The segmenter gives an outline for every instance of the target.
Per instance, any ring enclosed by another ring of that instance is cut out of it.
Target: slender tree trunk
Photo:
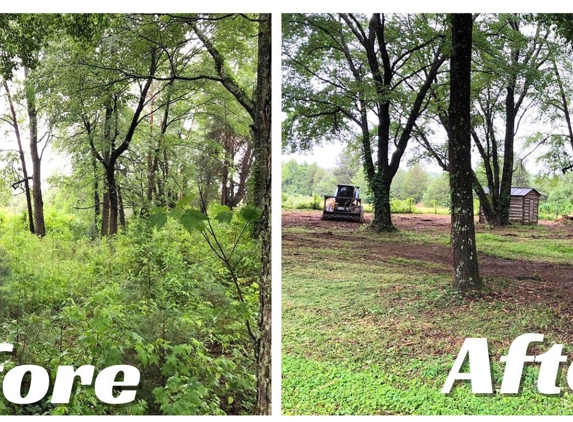
[[[229,190],[228,184],[229,180],[229,171],[228,169],[230,165],[229,161],[225,160],[223,164],[222,172],[221,177],[221,192],[220,205],[228,205],[230,201],[229,194],[228,190]]]
[[[237,186],[231,178],[230,191],[234,193],[230,201],[227,205],[232,209],[235,208],[244,197],[246,192],[248,178],[250,170],[252,166],[253,153],[251,144],[247,144],[246,149],[243,155],[239,170],[239,181]]]
[[[108,165],[106,169],[106,175],[108,192],[109,202],[109,228],[108,235],[112,236],[118,233],[118,228],[119,204],[118,199],[117,184],[115,174],[115,161],[111,161]]]
[[[155,147],[150,142],[148,150],[147,159],[147,200],[150,205],[153,199],[154,183],[155,168],[154,164],[154,160],[158,153]],[[152,111],[149,117],[149,136],[151,140],[153,137],[153,127],[154,115]],[[150,108],[153,112],[154,104],[153,90],[151,88],[149,91],[150,103]]]
[[[34,210],[35,234],[41,237],[46,235],[43,209],[43,201],[41,183],[41,159],[38,147],[38,136],[37,113],[35,102],[35,94],[32,86],[28,83],[28,69],[25,67],[25,83],[26,99],[30,130],[30,153],[32,161],[33,173],[32,177]]]
[[[515,110],[515,84],[512,80],[507,88],[506,100],[505,104],[506,110],[506,130],[504,142],[504,157],[501,182],[498,212],[500,223],[503,226],[509,225],[511,188],[513,172],[514,150],[514,146]]]
[[[150,145],[147,156],[147,180],[146,199],[150,205],[153,199],[154,183],[154,170],[153,161],[154,154],[153,152],[155,148]]]
[[[450,101],[449,110],[451,134],[448,145],[451,194],[451,235],[453,254],[453,288],[464,293],[469,289],[478,289],[482,287],[482,282],[479,276],[475,237],[473,210],[471,158],[470,115],[472,28],[473,23],[471,14],[452,14],[451,22],[452,26],[452,46],[450,88]]]
[[[23,180],[27,205],[28,218],[29,224],[29,229],[32,234],[35,234],[34,219],[31,195],[28,175],[24,152],[23,150],[20,133],[18,121],[17,117],[8,85],[6,81],[3,83],[7,96],[14,130],[18,145],[20,162],[22,167]]]
[[[92,162],[94,182],[93,183],[94,210],[94,225],[97,231],[97,229],[101,212],[101,209],[99,193],[99,186],[97,166],[97,160],[92,150]]]
[[[558,107],[563,113],[565,120],[567,124],[569,141],[573,151],[573,127],[571,121],[571,119],[568,102],[562,80],[555,60],[553,60],[553,67],[557,80],[560,92],[561,102],[562,107]],[[573,166],[569,166],[562,169],[563,174],[564,174],[573,167]]]
[[[271,14],[259,14],[259,21],[257,81],[255,96],[255,112],[253,129],[255,136],[254,148],[255,158],[255,202],[261,209],[261,216],[255,233],[261,240],[261,273],[259,281],[259,337],[257,341],[255,354],[257,371],[257,391],[256,414],[266,415],[271,414],[271,255],[270,209],[271,205]]]
[[[104,185],[103,203],[102,212],[102,217],[101,236],[104,237],[109,234],[109,213],[109,192],[107,188],[107,179]]]
[[[126,227],[126,223],[125,214],[122,195],[121,190],[119,184],[116,184],[117,190],[118,202],[119,224],[123,231],[125,232]]]

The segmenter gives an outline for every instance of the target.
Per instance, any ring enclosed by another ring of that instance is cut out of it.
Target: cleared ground
[[[322,221],[318,211],[283,211],[283,409],[286,414],[556,414],[573,412],[573,401],[565,380],[561,379],[563,395],[556,397],[536,393],[536,366],[526,367],[522,396],[472,396],[468,383],[460,383],[451,395],[441,395],[440,390],[465,337],[485,337],[489,339],[494,381],[499,385],[504,370],[499,360],[516,336],[529,332],[541,332],[547,341],[530,349],[543,352],[556,342],[564,344],[568,354],[573,343],[573,226],[547,222],[528,227],[519,226],[498,230],[477,225],[477,239],[480,270],[489,290],[480,294],[461,297],[451,290],[451,252],[449,244],[449,216],[431,215],[397,215],[392,219],[401,232],[393,234],[373,234],[363,225],[346,222]]]

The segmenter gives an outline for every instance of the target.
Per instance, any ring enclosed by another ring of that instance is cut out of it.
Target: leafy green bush
[[[312,205],[312,209],[317,210],[322,210],[323,208],[323,202],[322,197],[316,194],[314,194],[313,197]]]
[[[394,213],[409,214],[414,213],[418,213],[414,203],[413,197],[406,200],[402,200],[396,199],[391,200],[391,212]]]
[[[255,325],[258,302],[259,247],[248,235],[237,238],[245,222],[237,217],[229,224],[216,224],[218,240],[224,248],[234,247],[232,265],[243,291],[243,301],[239,298],[226,268],[209,248],[199,231],[190,233],[170,218],[160,232],[149,226],[149,221],[133,218],[127,233],[109,239],[91,240],[83,234],[85,227],[63,213],[49,211],[50,231],[46,237],[39,238],[22,229],[19,217],[4,217],[0,232],[0,277],[0,342],[12,343],[16,346],[6,370],[16,362],[56,369],[59,365],[93,364],[97,371],[115,364],[133,365],[142,372],[135,402],[122,406],[105,405],[97,400],[92,387],[77,386],[70,403],[64,406],[51,404],[48,398],[31,406],[13,405],[0,398],[0,414],[236,414],[253,412],[256,384],[252,343],[245,325],[247,320]]]
[[[283,201],[282,206],[285,209],[304,209],[311,210],[313,209],[314,199],[312,196],[307,196],[293,195],[291,196],[287,196],[287,199]]]

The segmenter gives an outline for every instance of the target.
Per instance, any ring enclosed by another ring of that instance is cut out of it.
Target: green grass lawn
[[[566,338],[573,338],[572,318],[542,303],[513,301],[512,296],[498,294],[512,289],[511,280],[491,278],[486,280],[489,290],[483,294],[461,297],[450,288],[452,270],[444,264],[425,260],[423,251],[445,246],[448,234],[413,233],[403,229],[396,235],[377,235],[357,228],[347,232],[330,230],[332,236],[325,241],[325,228],[282,227],[287,239],[283,243],[282,308],[282,405],[284,414],[454,414],[573,414],[573,395],[566,382],[566,370],[571,360],[562,365],[558,384],[563,393],[554,397],[537,393],[537,374],[539,365],[526,364],[519,395],[473,395],[469,382],[456,382],[451,394],[442,394],[441,390],[464,339],[468,337],[486,337],[489,343],[494,389],[500,389],[504,366],[498,359],[507,352],[512,341],[521,334],[535,331],[545,335],[545,342],[534,350],[541,354],[555,343],[564,344],[564,353],[571,354],[572,348]],[[569,264],[573,255],[570,240],[548,238],[544,227],[512,229],[511,236],[493,231],[478,234],[478,250],[502,258]],[[397,241],[420,250],[420,260],[385,256],[384,251],[395,247]],[[376,245],[378,253],[372,254],[372,245]]]

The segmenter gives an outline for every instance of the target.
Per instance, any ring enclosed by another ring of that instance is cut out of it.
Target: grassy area
[[[469,382],[457,382],[451,394],[442,394],[441,390],[464,339],[470,337],[487,337],[489,345],[494,388],[499,389],[505,367],[498,359],[507,352],[512,341],[519,335],[530,332],[545,334],[545,341],[535,352],[542,353],[555,343],[564,344],[564,354],[571,354],[572,349],[565,339],[571,336],[570,319],[550,307],[534,301],[523,304],[491,293],[462,298],[450,288],[451,274],[448,266],[422,259],[424,248],[443,246],[449,236],[402,231],[397,234],[375,235],[363,230],[341,234],[335,233],[325,242],[323,228],[283,227],[283,233],[290,240],[283,243],[282,312],[283,333],[282,346],[282,401],[284,414],[533,414],[573,414],[573,392],[567,385],[564,364],[557,385],[562,386],[562,394],[553,397],[537,393],[538,365],[526,364],[520,395],[473,395]],[[570,240],[548,239],[545,227],[513,229],[512,234],[493,232],[478,233],[478,246],[481,252],[498,257],[569,264],[572,251]],[[420,249],[420,260],[384,256],[385,247],[392,248],[396,241]],[[491,292],[499,292],[510,287],[508,280],[491,278],[486,280]],[[364,245],[379,244],[381,253],[373,255]]]
[[[506,237],[488,233],[477,233],[476,240],[479,251],[486,253],[490,255],[508,259],[516,259],[540,262],[565,263],[570,263],[573,255],[573,245],[570,240],[564,239],[545,239],[538,236],[518,236],[510,236]]]

